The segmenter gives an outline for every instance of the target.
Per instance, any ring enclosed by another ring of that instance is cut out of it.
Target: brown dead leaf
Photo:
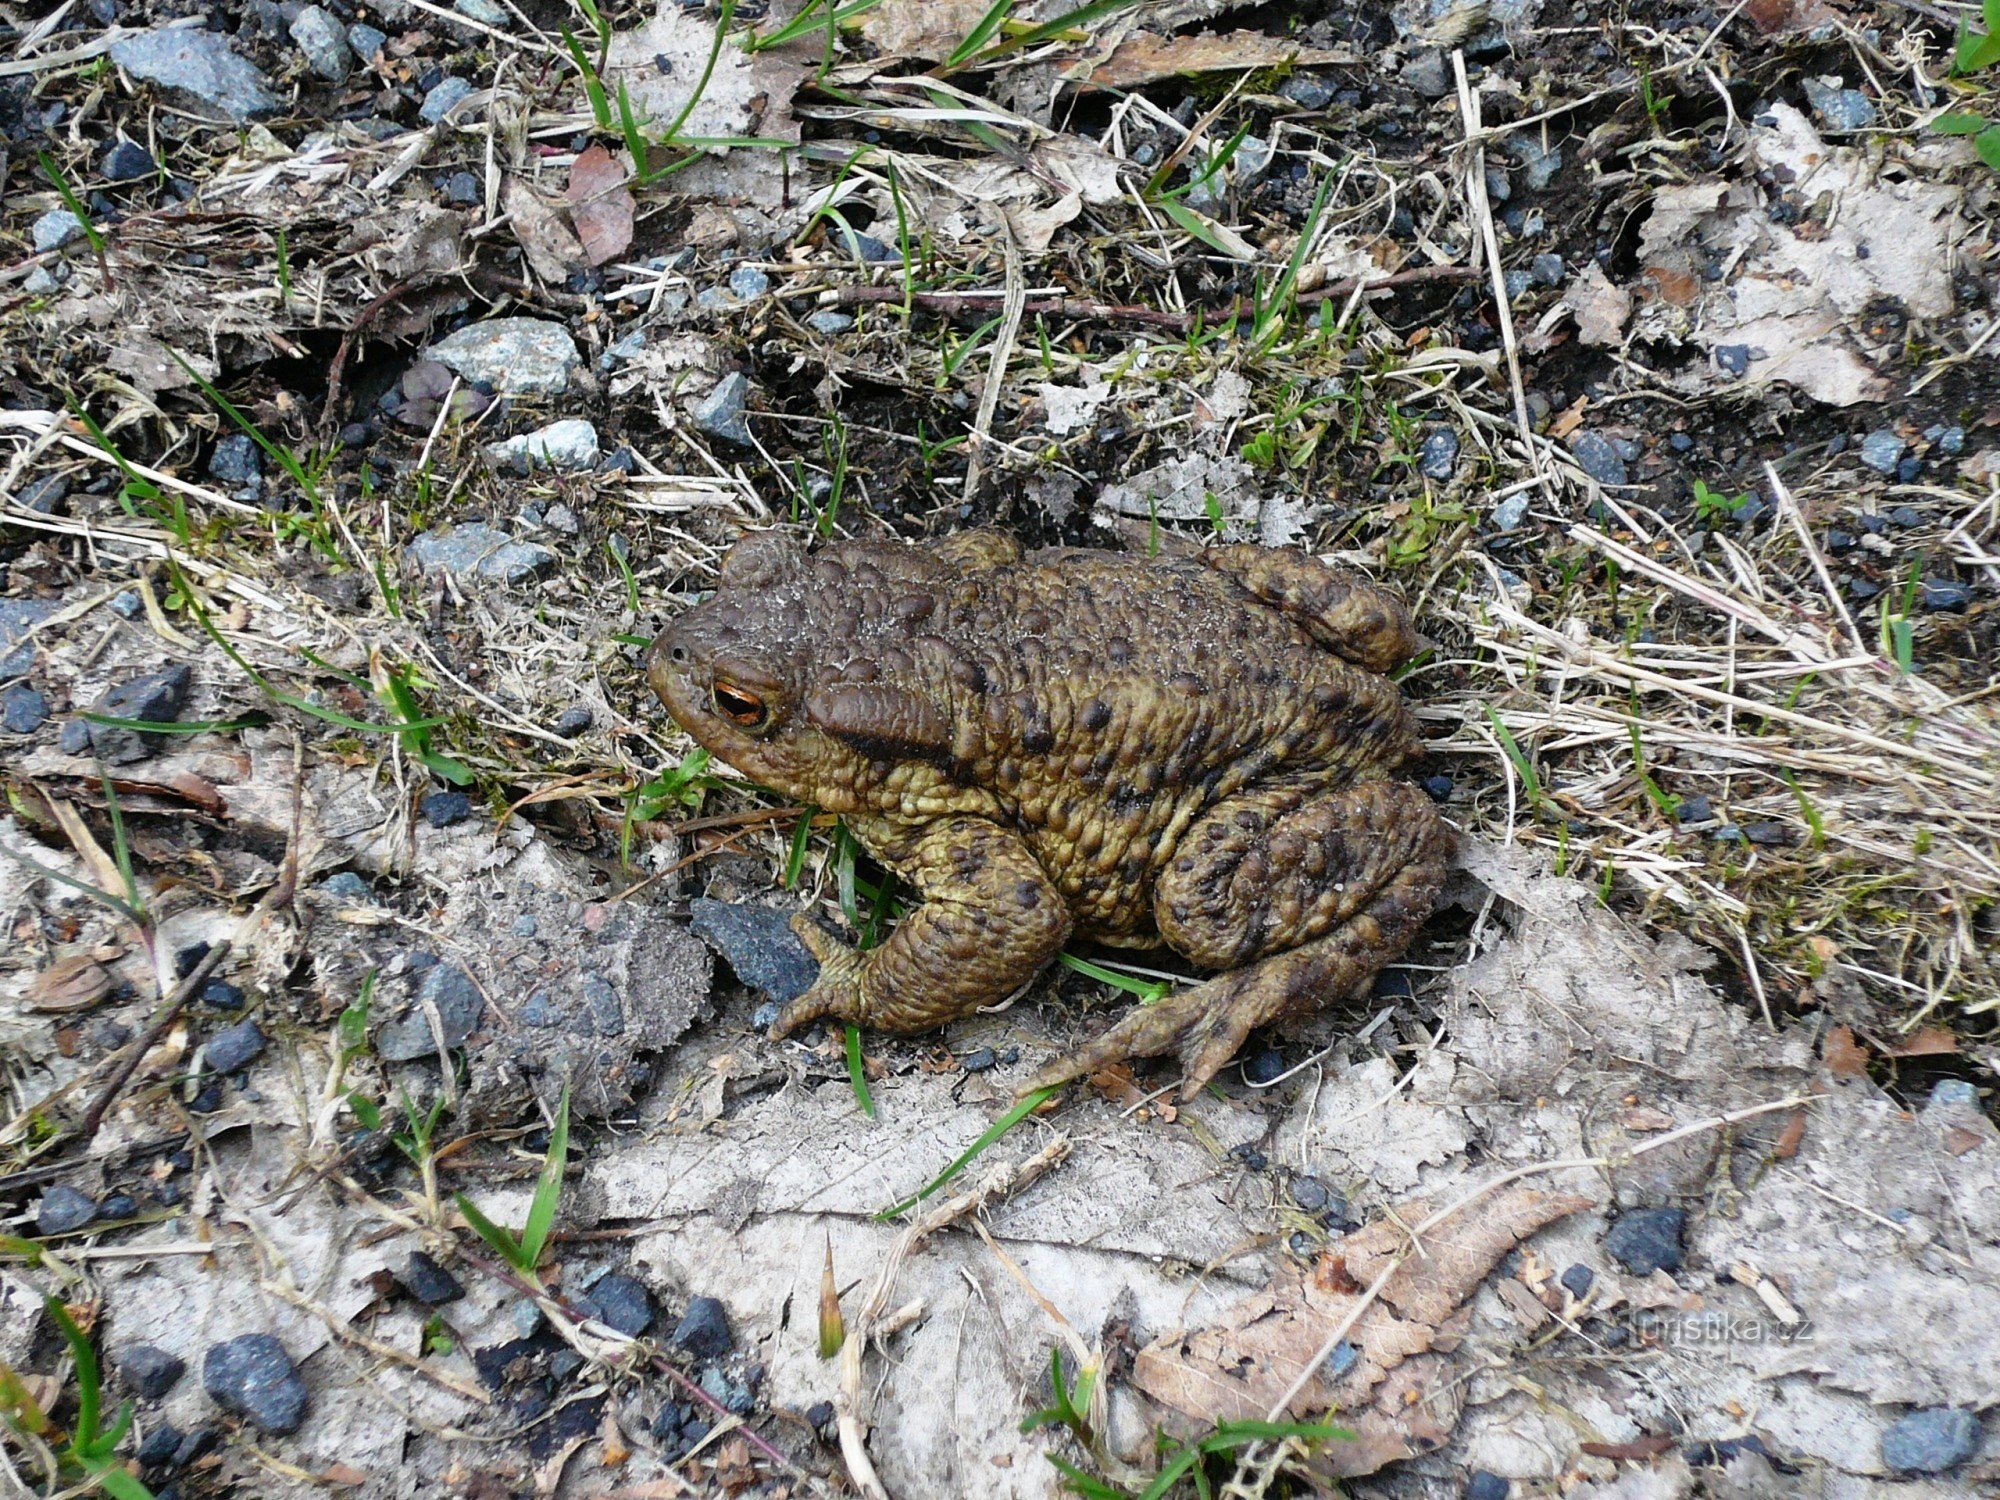
[[[322,1483],[338,1486],[357,1487],[367,1484],[369,1479],[367,1474],[344,1463],[335,1462],[317,1476]]]
[[[1355,57],[1345,52],[1300,47],[1284,39],[1259,32],[1201,33],[1173,37],[1142,30],[1131,34],[1090,75],[1089,82],[1102,88],[1129,89],[1179,76],[1286,66],[1297,68],[1353,64]]]
[[[1764,35],[1795,32],[1839,20],[1842,12],[1824,0],[1749,0],[1743,9],[1746,17]]]
[[[1907,1058],[1924,1056],[1955,1055],[1959,1050],[1958,1040],[1951,1030],[1937,1026],[1923,1026],[1903,1041],[1885,1049],[1887,1056],[1898,1058]]]
[[[635,200],[625,186],[630,174],[602,145],[594,144],[578,156],[572,165],[566,197],[571,219],[588,264],[594,268],[618,257],[630,246],[634,231]]]
[[[509,176],[503,189],[501,203],[532,271],[543,280],[559,285],[584,267],[584,247],[551,206],[523,180]]]
[[[1319,1462],[1333,1476],[1359,1475],[1441,1443],[1456,1423],[1461,1394],[1451,1358],[1470,1314],[1464,1305],[1498,1261],[1522,1240],[1550,1222],[1590,1205],[1587,1198],[1516,1186],[1482,1200],[1424,1235],[1421,1255],[1411,1255],[1408,1227],[1424,1220],[1434,1205],[1415,1199],[1335,1244],[1309,1274],[1287,1266],[1265,1288],[1237,1304],[1212,1328],[1171,1333],[1138,1352],[1132,1382],[1152,1397],[1202,1422],[1263,1419],[1336,1327],[1353,1315],[1366,1287],[1388,1272],[1380,1297],[1360,1311],[1345,1341],[1353,1351],[1338,1368],[1315,1371],[1291,1405],[1295,1416],[1334,1409],[1360,1440],[1336,1445]]]
[[[1652,1107],[1640,1106],[1625,1111],[1621,1117],[1621,1123],[1627,1131],[1635,1133],[1646,1133],[1670,1130],[1675,1124],[1674,1117]]]
[[[1788,1159],[1796,1156],[1803,1138],[1806,1122],[1806,1112],[1801,1109],[1788,1116],[1773,1148],[1773,1158],[1778,1159]]]
[[[1559,440],[1564,439],[1576,431],[1581,425],[1588,400],[1588,396],[1579,396],[1577,400],[1551,420],[1549,431],[1551,436]]]
[[[1858,1078],[1866,1076],[1868,1052],[1856,1039],[1851,1029],[1843,1024],[1831,1029],[1823,1043],[1822,1056],[1828,1069],[1836,1078]]]
[[[1985,1138],[1977,1132],[1962,1126],[1954,1125],[1947,1128],[1943,1134],[1943,1143],[1947,1151],[1954,1157],[1961,1157],[1982,1144]]]
[[[1699,281],[1686,271],[1664,266],[1647,266],[1642,274],[1658,299],[1676,307],[1686,307],[1692,304],[1699,293]]]
[[[57,960],[47,968],[34,975],[27,988],[26,998],[31,1008],[48,1013],[65,1013],[86,1009],[102,1000],[112,989],[112,977],[97,960],[88,954],[74,954]]]
[[[861,34],[887,58],[906,57],[934,62],[943,61],[977,26],[990,7],[989,0],[884,0],[860,22]]]
[[[1579,1444],[1580,1451],[1586,1455],[1624,1461],[1646,1462],[1671,1449],[1676,1442],[1672,1438],[1655,1435],[1620,1443],[1594,1442],[1587,1441]]]

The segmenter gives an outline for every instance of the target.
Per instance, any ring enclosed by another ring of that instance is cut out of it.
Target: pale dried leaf
[[[1151,31],[1130,34],[1090,76],[1090,82],[1102,88],[1129,89],[1179,76],[1238,70],[1260,70],[1283,66],[1311,67],[1353,64],[1355,58],[1348,52],[1301,47],[1283,38],[1250,31],[1163,36]]]
[[[35,1010],[57,1013],[79,1011],[99,1003],[112,989],[112,979],[101,963],[86,952],[59,958],[47,968],[34,975],[26,990],[27,1003]]]
[[[533,272],[545,281],[560,285],[585,267],[585,250],[575,234],[566,226],[553,208],[523,180],[510,176],[503,189],[501,204]]]
[[[863,37],[883,54],[884,58],[907,57],[935,62],[944,60],[977,25],[990,7],[990,0],[887,0],[864,17],[860,27]]]

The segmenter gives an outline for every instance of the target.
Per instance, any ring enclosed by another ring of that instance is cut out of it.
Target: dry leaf
[[[864,17],[860,25],[862,36],[887,58],[908,57],[934,62],[943,61],[976,27],[990,7],[989,0],[886,0]]]
[[[619,257],[630,247],[634,230],[635,201],[624,185],[630,179],[626,168],[601,145],[594,144],[574,159],[566,195],[571,220],[589,265],[595,267]]]
[[[1836,1078],[1857,1078],[1867,1076],[1867,1050],[1857,1042],[1851,1029],[1843,1025],[1833,1027],[1824,1040],[1822,1055],[1828,1069]]]
[[[1252,31],[1165,36],[1141,30],[1128,36],[1090,76],[1089,82],[1102,88],[1129,89],[1183,75],[1240,70],[1260,70],[1283,66],[1310,67],[1353,64],[1354,56],[1344,52],[1300,47],[1284,39]]]
[[[76,954],[58,959],[46,969],[34,975],[27,988],[26,1001],[35,1010],[54,1013],[74,1012],[86,1009],[102,1000],[112,989],[112,978],[99,962],[87,954]]]
[[[1943,1134],[1943,1144],[1952,1157],[1961,1157],[1983,1143],[1983,1138],[1980,1134],[1965,1127],[1955,1125],[1948,1128]]]
[[[532,271],[543,280],[559,285],[585,266],[583,246],[548,203],[521,179],[509,176],[502,191],[502,205]]]
[[[1888,1056],[1899,1058],[1942,1055],[1955,1055],[1959,1049],[1958,1039],[1950,1029],[1937,1026],[1924,1026],[1903,1041],[1885,1049]]]
[[[1660,300],[1676,307],[1687,307],[1693,303],[1699,292],[1699,283],[1695,277],[1685,271],[1663,266],[1647,266],[1642,274]]]
[[[1630,295],[1612,283],[1602,268],[1593,261],[1576,277],[1565,291],[1562,303],[1575,315],[1579,340],[1586,345],[1599,346],[1616,345],[1622,340],[1625,325],[1631,314],[1632,302]]]
[[[1317,1463],[1336,1477],[1362,1474],[1441,1443],[1455,1425],[1462,1396],[1451,1354],[1464,1330],[1467,1300],[1505,1253],[1542,1226],[1591,1204],[1585,1197],[1514,1187],[1483,1199],[1423,1236],[1423,1255],[1411,1255],[1408,1228],[1424,1220],[1434,1206],[1417,1199],[1330,1247],[1310,1273],[1287,1266],[1262,1290],[1234,1306],[1219,1325],[1160,1338],[1137,1355],[1132,1380],[1142,1391],[1199,1421],[1262,1420],[1333,1331],[1353,1314],[1367,1286],[1389,1271],[1380,1297],[1360,1312],[1346,1340],[1353,1354],[1334,1368],[1317,1371],[1291,1404],[1295,1416],[1331,1410],[1358,1434],[1357,1442],[1334,1444]]]

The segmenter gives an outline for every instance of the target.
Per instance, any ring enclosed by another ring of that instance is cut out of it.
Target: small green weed
[[[666,813],[683,806],[698,807],[706,790],[717,783],[708,772],[710,754],[705,748],[695,747],[675,764],[665,768],[627,794],[620,843],[620,861],[629,863],[632,831],[637,823],[654,821]]]
[[[566,1086],[560,1100],[542,1168],[526,1222],[518,1234],[492,1222],[463,1192],[454,1196],[459,1209],[476,1234],[511,1266],[532,1278],[552,1230],[560,1202],[568,1146],[569,1116],[569,1092]]]
[[[1693,482],[1692,491],[1697,518],[1700,522],[1712,525],[1732,519],[1750,502],[1751,495],[1747,492],[1731,496],[1710,488],[1704,481],[1697,479]]]
[[[1022,1434],[1031,1433],[1045,1426],[1060,1425],[1065,1426],[1084,1448],[1094,1449],[1097,1436],[1087,1420],[1094,1385],[1100,1374],[1100,1367],[1094,1358],[1081,1364],[1074,1383],[1067,1382],[1063,1369],[1060,1346],[1051,1349],[1050,1382],[1053,1397],[1052,1405],[1030,1413],[1019,1423]]]
[[[44,1295],[45,1311],[62,1335],[74,1363],[78,1390],[77,1411],[70,1439],[59,1458],[87,1475],[90,1481],[117,1500],[151,1500],[151,1491],[124,1469],[115,1456],[115,1449],[130,1427],[133,1417],[133,1402],[124,1401],[109,1430],[100,1429],[102,1393],[99,1366],[90,1343],[62,1303],[54,1297]]]

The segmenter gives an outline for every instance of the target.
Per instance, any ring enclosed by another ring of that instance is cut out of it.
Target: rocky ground
[[[13,946],[0,958],[0,1488],[31,1495],[1051,1495],[1951,1495],[2000,1478],[2000,1047],[2000,343],[1994,343],[2000,43],[1970,6],[1828,0],[1248,6],[1204,0],[606,5],[534,0],[66,0],[0,7],[0,889]],[[837,827],[708,765],[652,706],[639,654],[748,527],[912,538],[982,523],[1040,542],[1150,546],[1162,531],[1310,546],[1403,587],[1434,646],[1404,680],[1431,743],[1424,784],[1466,836],[1447,908],[1366,1001],[1268,1038],[1185,1108],[1164,1065],[1104,1074],[988,1141],[1022,1081],[1132,997],[1065,967],[1010,1009],[919,1038],[761,1035],[811,970],[783,925],[799,905],[868,928],[889,897]]]

